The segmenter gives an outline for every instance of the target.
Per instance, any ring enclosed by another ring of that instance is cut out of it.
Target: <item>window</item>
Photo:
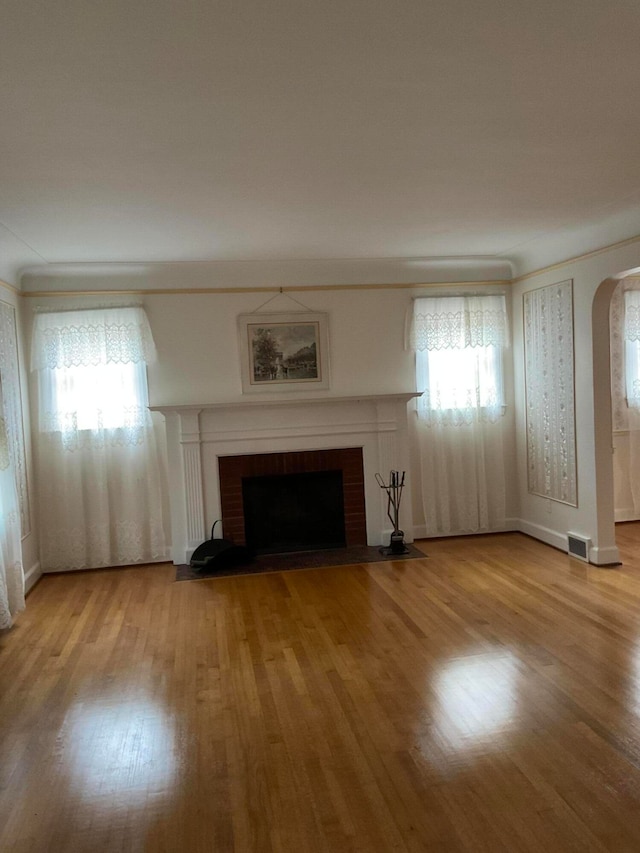
[[[498,348],[494,346],[426,351],[425,373],[430,393],[430,407],[435,410],[486,408],[503,404],[502,373],[500,368],[501,354]]]
[[[415,300],[411,340],[416,353],[417,390],[424,392],[417,402],[418,421],[416,431],[425,528],[427,535],[448,535],[500,529],[505,523],[506,511],[505,441],[512,426],[504,416],[503,357],[507,341],[507,319],[505,299],[503,295],[419,298]]]
[[[142,308],[133,307],[78,311],[43,313],[35,317],[32,357],[32,368],[38,371],[40,398],[40,432],[60,434],[64,445],[70,447],[88,439],[83,433],[100,431],[127,430],[126,435],[110,436],[115,440],[137,442],[148,425],[146,363],[153,355],[153,342],[146,317]]]
[[[54,570],[122,565],[166,558],[162,486],[163,460],[158,451],[148,401],[146,367],[155,354],[151,331],[142,306],[37,313],[34,319],[31,366],[36,376],[38,393],[38,422],[37,447],[40,560],[44,568]]]
[[[140,406],[146,399],[141,400],[138,390],[146,378],[145,365],[128,363],[89,366],[85,365],[55,368],[52,372],[52,407],[45,425],[46,431],[64,431],[73,425],[73,429],[84,430],[113,429],[126,427],[139,418]]]
[[[419,415],[423,420],[437,419],[442,422],[463,423],[478,419],[495,420],[504,413],[503,350],[507,340],[507,322],[504,296],[491,296],[473,297],[442,297],[416,299],[414,309],[413,338],[416,351],[416,370],[418,389],[425,391],[418,404]]]

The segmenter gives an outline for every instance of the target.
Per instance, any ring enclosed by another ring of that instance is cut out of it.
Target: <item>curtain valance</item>
[[[411,348],[418,351],[429,351],[489,346],[505,346],[508,342],[508,324],[504,295],[490,295],[474,297],[465,296],[437,297],[423,297],[415,300],[410,339]]]
[[[146,314],[142,307],[120,307],[44,313],[35,315],[31,353],[31,370],[132,363],[152,363],[155,359],[155,346]]]

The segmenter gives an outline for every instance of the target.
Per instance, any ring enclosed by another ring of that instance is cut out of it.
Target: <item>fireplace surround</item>
[[[226,457],[286,455],[331,450],[355,450],[362,459],[362,482],[360,487],[364,500],[364,530],[360,519],[360,535],[367,545],[388,544],[391,526],[386,514],[386,497],[375,481],[375,472],[386,474],[392,469],[407,471],[407,489],[401,512],[401,523],[407,543],[413,541],[407,406],[416,393],[351,396],[324,395],[317,396],[292,393],[281,397],[269,395],[196,405],[155,405],[150,408],[164,414],[166,425],[173,561],[177,564],[188,562],[193,551],[207,536],[213,521],[223,518],[223,535],[236,537],[238,532],[222,494],[220,476],[220,465]]]

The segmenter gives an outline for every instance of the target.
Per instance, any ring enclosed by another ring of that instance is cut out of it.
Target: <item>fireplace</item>
[[[220,457],[218,461],[222,517],[225,536],[236,544],[249,546],[263,553],[338,547],[346,545],[367,545],[366,514],[362,448],[342,448],[312,451],[271,453]]]
[[[407,404],[417,394],[407,393],[355,396],[288,393],[278,397],[260,393],[231,400],[202,404],[151,406],[165,416],[169,467],[172,549],[174,563],[188,562],[194,549],[206,538],[214,521],[224,517],[223,535],[241,543],[245,534],[242,478],[332,470],[342,470],[345,532],[346,544],[382,545],[389,543],[390,527],[386,512],[386,498],[375,479],[376,471],[386,476],[391,469],[407,471],[407,484],[410,479]],[[221,481],[221,472],[227,460],[240,458],[287,459],[287,467],[296,459],[329,451],[355,452],[359,458],[359,473],[354,477],[353,463],[311,463],[311,467],[250,471],[234,475],[232,489]],[[401,524],[407,543],[412,541],[411,501],[406,499],[401,510]]]

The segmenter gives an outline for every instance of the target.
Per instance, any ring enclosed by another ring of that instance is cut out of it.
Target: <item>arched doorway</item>
[[[612,408],[611,366],[610,307],[614,292],[621,281],[631,276],[640,274],[640,270],[636,268],[622,272],[603,280],[596,290],[592,304],[593,380],[595,471],[597,505],[597,534],[600,541],[615,542],[615,521]]]

